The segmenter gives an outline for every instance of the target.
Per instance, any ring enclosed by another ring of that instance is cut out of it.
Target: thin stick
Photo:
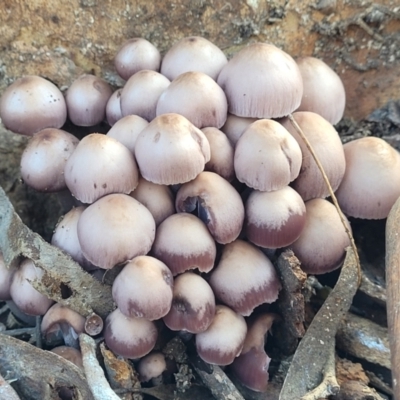
[[[346,223],[345,217],[339,205],[336,197],[334,193],[331,185],[322,165],[313,149],[311,144],[298,124],[291,113],[288,117],[291,123],[306,145],[307,148],[311,154],[319,169],[328,188],[330,196],[336,208],[342,223],[349,238],[355,256],[358,273],[358,287],[361,282],[361,267],[356,245],[353,236]]]

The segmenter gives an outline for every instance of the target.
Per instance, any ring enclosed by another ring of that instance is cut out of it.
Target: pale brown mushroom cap
[[[184,117],[178,114],[165,114],[157,117],[141,132],[137,139],[135,146],[135,154],[141,175],[147,180],[159,184],[172,185],[187,182],[192,180],[204,169],[204,165],[210,160],[210,148],[207,140],[203,133]]]
[[[262,191],[269,191],[281,189],[298,177],[302,163],[302,153],[299,145],[293,137],[282,125],[275,121],[266,119],[262,119],[255,122],[250,125],[239,139],[235,147],[234,164],[237,179],[249,187]]]
[[[76,198],[84,203],[91,203],[103,196],[112,193],[129,193],[137,187],[139,177],[138,170],[134,156],[126,147],[115,139],[103,134],[94,133],[87,136],[82,139],[68,160],[65,166],[65,179],[67,186],[71,192]]]
[[[66,346],[59,346],[49,350],[52,352],[58,355],[71,362],[83,370],[83,365],[81,352],[78,350],[72,347]]]
[[[296,63],[291,56],[271,44],[263,43],[253,43],[241,49],[224,67],[219,74],[217,81],[227,96],[229,108],[229,113],[242,117],[265,118],[277,118],[285,116],[297,109],[301,101],[303,90],[303,84],[300,71]]]
[[[400,195],[400,155],[395,149],[382,139],[374,137],[365,137],[347,143],[343,146],[346,160],[346,170],[342,181],[336,192],[337,199],[343,211],[346,215],[358,218],[373,219],[382,219],[387,218],[390,210],[397,199]]]
[[[228,113],[226,122],[221,129],[222,132],[224,132],[234,147],[237,142],[244,132],[253,122],[257,121],[257,118],[252,118],[240,117],[233,114]]]

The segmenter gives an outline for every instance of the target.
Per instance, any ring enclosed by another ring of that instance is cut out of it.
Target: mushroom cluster
[[[31,76],[18,79],[4,93],[0,102],[0,116],[5,126],[14,132],[32,136],[21,160],[21,174],[25,183],[40,191],[59,191],[67,188],[80,205],[63,216],[55,230],[52,243],[66,252],[90,273],[122,266],[111,288],[116,308],[105,320],[104,336],[107,346],[118,355],[132,359],[141,358],[154,350],[161,324],[172,330],[194,334],[198,354],[207,362],[220,365],[232,365],[232,370],[251,390],[266,390],[269,359],[264,350],[264,337],[275,317],[258,306],[277,301],[281,284],[269,255],[280,249],[292,248],[307,273],[320,274],[341,267],[349,240],[334,206],[328,201],[329,191],[308,149],[286,117],[291,113],[312,145],[346,214],[364,218],[384,218],[396,198],[400,195],[399,154],[381,139],[366,138],[343,146],[333,124],[342,118],[346,96],[340,78],[324,62],[309,57],[298,61],[272,44],[253,43],[238,51],[229,61],[219,48],[202,37],[187,37],[178,42],[162,57],[156,48],[145,39],[131,39],[123,45],[115,58],[115,68],[127,84],[114,92],[107,82],[90,74],[79,77],[63,95],[53,84],[43,78]],[[11,277],[0,268],[0,292],[4,298],[11,298],[27,313],[46,314],[41,328],[46,335],[54,331],[47,317],[58,306],[41,300],[39,312],[24,307],[17,295],[39,273],[28,259]],[[107,134],[92,133],[79,140],[62,129],[67,117],[75,126],[93,126],[105,120],[111,127]],[[66,324],[64,316],[57,329],[70,336],[63,341],[73,343],[82,328],[82,321]],[[163,370],[165,361],[155,361]]]

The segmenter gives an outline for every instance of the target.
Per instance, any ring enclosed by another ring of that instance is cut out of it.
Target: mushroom
[[[165,55],[162,61],[161,69],[161,73],[171,80],[186,72],[193,71],[201,72],[209,75],[212,79],[216,80],[218,75],[222,68],[227,62],[225,54],[216,46],[205,38],[197,36],[190,36],[182,39],[171,47]]]
[[[261,119],[251,124],[236,143],[234,159],[234,167],[237,179],[249,187],[262,191],[271,191],[280,189],[286,186],[295,179],[299,174],[302,163],[302,153],[299,145],[286,129],[276,121],[265,119]]]
[[[135,159],[132,153],[122,144],[115,139],[99,133],[95,133],[87,136],[82,139],[76,148],[74,152],[69,158],[65,166],[65,179],[67,186],[73,195],[79,200],[85,203],[91,203],[103,196],[112,193],[123,193],[128,194],[137,187],[139,175]]]
[[[199,333],[205,331],[209,327],[213,320],[215,313],[215,299],[213,291],[207,281],[200,276],[192,272],[185,272],[175,278],[173,292],[172,306],[168,314],[164,316],[163,321],[168,328],[174,331],[184,331],[192,333]]]
[[[230,243],[238,237],[241,231],[244,219],[244,207],[240,196],[231,184],[215,173],[206,171],[200,173],[195,179],[181,186],[177,193],[175,203],[177,212],[191,212],[196,210],[200,218],[206,225],[215,241],[222,244]]]
[[[244,316],[249,316],[253,311],[255,307],[265,303],[271,303],[277,300],[281,285],[277,274],[273,265],[266,255],[253,245],[242,240],[237,240],[224,246],[219,263],[214,269],[210,278],[209,283],[213,290],[216,298],[228,306],[233,310]]]
[[[337,199],[343,211],[346,215],[358,218],[373,219],[382,219],[387,218],[389,212],[397,199],[400,195],[400,155],[395,149],[382,139],[375,137],[366,137],[346,143],[343,147],[346,161],[346,170],[342,181],[336,192]]]
[[[149,353],[154,347],[157,341],[158,333],[156,326],[153,321],[149,321],[144,318],[134,318],[128,317],[121,313],[118,308],[111,312],[106,319],[104,334],[105,343],[113,352],[122,357],[133,359],[136,359],[144,356]]]
[[[106,107],[106,118],[109,125],[112,126],[120,119],[122,118],[122,115],[120,99],[122,91],[122,87],[113,92],[108,101]]]
[[[101,122],[105,119],[107,103],[113,92],[108,83],[102,79],[90,74],[84,74],[77,78],[67,90],[65,99],[67,104],[68,116],[72,123],[78,126],[92,126]]]
[[[247,331],[247,326],[243,317],[229,308],[223,305],[217,305],[214,318],[207,330],[196,335],[196,348],[199,356],[207,363],[219,365],[228,365],[232,363],[235,358],[239,355],[242,350]]]
[[[287,116],[299,107],[303,91],[303,83],[299,68],[291,56],[271,44],[263,43],[252,43],[239,51],[222,69],[218,77],[217,81],[225,93],[228,100],[229,113],[242,117],[263,118],[276,118]]]
[[[143,255],[148,253],[153,243],[155,235],[155,223],[151,214],[143,205],[133,198],[124,194],[111,194],[100,199],[85,209],[79,219],[77,228],[79,241],[83,253],[86,258],[95,265],[104,269],[109,269],[119,263],[125,262],[139,255]]]
[[[79,368],[83,370],[83,365],[81,352],[77,349],[73,347],[67,346],[63,345],[65,346],[57,346],[50,350],[53,353],[58,355],[71,362]]]
[[[140,360],[137,366],[137,370],[141,382],[146,382],[151,381],[155,385],[159,384],[162,380],[162,376],[163,372],[167,370],[167,364],[164,355],[160,352],[152,352],[144,357],[140,359]]]
[[[225,124],[221,127],[221,131],[224,132],[232,144],[234,147],[237,142],[244,132],[253,122],[257,121],[257,118],[251,118],[241,117],[228,113],[227,118]]]
[[[154,257],[146,256],[138,256],[129,261],[115,279],[112,288],[112,296],[121,313],[129,317],[144,318],[152,321],[163,317],[170,311],[173,294],[173,277],[171,272],[165,264]]]
[[[43,129],[48,128],[61,128],[65,123],[67,116],[67,109],[63,94],[54,84],[47,80],[38,76],[26,76],[18,79],[5,90],[0,100],[0,117],[5,127],[13,132],[30,136]]]
[[[172,113],[176,113],[184,116],[198,128],[209,127],[221,128],[225,123],[227,116],[227,100],[223,91],[213,79],[204,73],[191,71],[182,74],[175,78],[159,97],[156,110],[157,115]]]
[[[142,176],[148,181],[159,184],[172,185],[187,182],[192,180],[204,169],[204,165],[210,160],[210,149],[209,144],[204,134],[182,115],[173,114],[164,114],[157,117],[140,133],[136,141],[135,148],[135,155]]]
[[[123,79],[127,80],[136,73],[141,70],[151,70],[158,71],[161,63],[161,55],[157,48],[147,40],[143,38],[132,38],[125,42],[118,51],[113,62],[118,73]]]
[[[67,161],[75,149],[79,142],[77,138],[68,132],[54,128],[47,128],[35,134],[28,143],[21,157],[21,175],[24,182],[38,191],[51,192],[61,191],[66,188],[64,173],[65,166]]]
[[[172,214],[160,224],[157,230],[155,240],[152,249],[152,254],[167,265],[175,276],[188,270],[197,268],[202,272],[208,272],[213,268],[216,255],[216,245],[211,235],[206,226],[200,219],[193,215],[186,213]]]

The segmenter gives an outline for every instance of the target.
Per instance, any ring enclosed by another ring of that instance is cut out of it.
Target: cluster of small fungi
[[[400,193],[400,155],[384,141],[373,137],[356,140],[343,146],[334,125],[342,118],[345,106],[345,91],[339,76],[322,61],[311,57],[296,60],[270,43],[253,43],[238,51],[229,61],[221,50],[204,38],[188,37],[175,44],[162,59],[158,50],[147,40],[136,38],[124,44],[115,58],[115,68],[127,84],[114,92],[107,82],[93,75],[82,75],[70,86],[64,96],[56,86],[39,76],[26,76],[15,81],[3,94],[0,105],[2,123],[12,132],[32,136],[21,158],[21,174],[24,182],[39,191],[50,192],[68,189],[78,204],[65,215],[55,229],[52,244],[64,250],[90,274],[124,265],[113,284],[112,292],[117,308],[107,317],[103,333],[106,345],[119,356],[165,366],[160,353],[152,353],[161,323],[173,331],[194,333],[198,355],[209,364],[228,365],[241,381],[252,390],[265,391],[267,384],[269,359],[264,350],[264,338],[274,319],[272,314],[252,310],[278,299],[281,283],[269,257],[285,248],[292,248],[306,273],[323,274],[341,266],[349,239],[335,207],[326,199],[329,195],[328,187],[294,124],[287,116],[291,114],[308,139],[321,163],[342,209],[347,216],[372,219],[385,218]],[[0,264],[0,299],[12,299],[22,312],[32,315],[43,315],[42,332],[47,335],[57,325],[65,334],[65,343],[73,345],[77,334],[83,330],[84,318],[75,312],[48,299],[31,287],[29,280],[40,278],[42,271],[26,259],[15,272]],[[105,120],[111,127],[107,134],[93,133],[79,139],[62,129],[68,117],[75,126],[93,126]],[[139,363],[139,372],[149,368]],[[152,375],[143,373],[143,380]]]

